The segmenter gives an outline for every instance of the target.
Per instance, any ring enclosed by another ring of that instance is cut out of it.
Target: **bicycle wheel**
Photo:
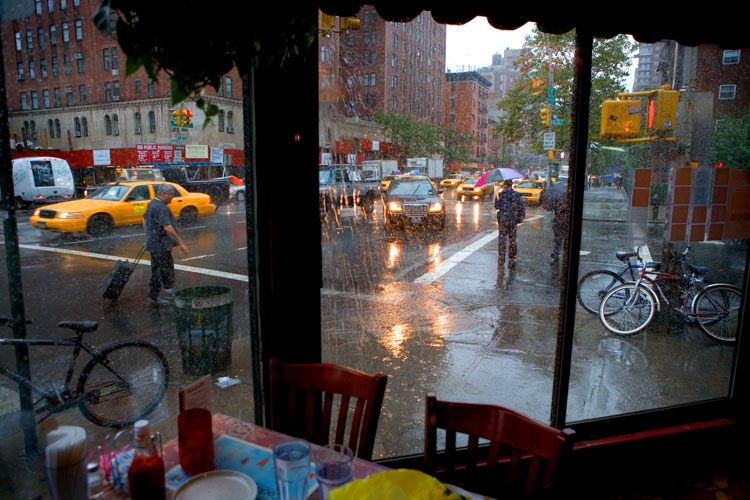
[[[695,316],[699,327],[706,335],[717,341],[724,343],[731,343],[736,341],[737,331],[739,320],[739,311],[742,299],[742,293],[740,289],[732,285],[724,284],[712,284],[700,291],[692,301],[691,311]]]
[[[141,341],[126,341],[113,344],[105,348],[101,353],[86,364],[78,380],[77,391],[79,395],[88,395],[86,401],[81,404],[80,409],[86,418],[98,425],[106,427],[118,427],[127,425],[149,414],[161,401],[165,393],[169,376],[168,364],[163,354],[154,345]]]
[[[587,311],[596,315],[599,313],[599,309],[603,296],[616,286],[624,283],[623,279],[613,271],[605,270],[597,270],[586,273],[578,282],[577,295],[577,299],[580,305]]]
[[[602,301],[599,312],[599,316],[602,323],[609,331],[619,335],[632,335],[644,329],[652,320],[656,310],[656,306],[653,296],[648,291],[641,287],[636,288],[636,284],[630,283],[617,286],[609,291]]]

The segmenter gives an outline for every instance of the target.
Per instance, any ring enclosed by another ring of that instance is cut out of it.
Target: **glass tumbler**
[[[352,473],[353,451],[349,448],[343,445],[337,444],[330,444],[315,450],[316,473],[321,499],[327,500],[329,491],[335,488],[350,482],[352,478]]]
[[[279,495],[281,500],[306,500],[307,486],[310,469],[311,447],[309,443],[303,440],[293,440],[280,443],[274,446],[274,467]]]
[[[203,408],[191,408],[180,413],[178,417],[178,444],[180,465],[185,473],[191,475],[200,474],[214,469],[214,445],[212,429],[212,417],[211,412]]]

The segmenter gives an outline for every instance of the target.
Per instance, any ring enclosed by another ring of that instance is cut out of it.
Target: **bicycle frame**
[[[10,339],[0,338],[0,347],[24,345],[33,346],[66,346],[73,347],[73,351],[66,375],[64,385],[59,391],[53,382],[52,385],[53,390],[49,390],[36,384],[29,379],[10,369],[0,366],[0,373],[29,389],[46,400],[47,404],[42,408],[36,409],[37,413],[49,409],[51,414],[71,407],[78,406],[88,395],[81,395],[75,398],[67,399],[70,392],[70,387],[77,359],[82,348],[93,358],[98,358],[98,351],[84,341],[78,336],[59,340],[47,339]]]

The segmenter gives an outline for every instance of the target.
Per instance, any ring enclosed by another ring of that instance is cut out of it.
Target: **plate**
[[[191,478],[177,489],[174,500],[254,500],[257,495],[257,487],[253,479],[242,473],[229,470],[214,470]]]
[[[444,486],[452,493],[460,495],[468,499],[481,498],[482,497],[461,488],[457,486],[451,484],[443,483]]]

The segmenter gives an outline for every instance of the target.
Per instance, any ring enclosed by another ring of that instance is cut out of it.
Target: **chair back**
[[[331,443],[347,445],[360,458],[371,460],[376,432],[388,376],[381,373],[372,375],[350,368],[330,363],[308,364],[284,363],[277,359],[270,359],[270,395],[271,399],[270,428],[291,435],[301,437],[321,446]],[[332,421],[335,434],[334,439],[330,440]]]
[[[461,482],[461,478],[468,480],[465,487],[476,491],[480,484],[486,494],[499,498],[523,498],[539,494],[550,489],[553,485],[561,458],[571,450],[573,443],[574,431],[570,429],[560,430],[536,421],[512,410],[494,405],[441,401],[432,393],[427,394],[424,466],[427,473],[441,477],[446,482]],[[445,429],[445,452],[437,456],[437,429]],[[466,434],[468,438],[467,448],[458,451],[456,447],[456,433]],[[479,439],[489,440],[489,446],[479,446]]]

